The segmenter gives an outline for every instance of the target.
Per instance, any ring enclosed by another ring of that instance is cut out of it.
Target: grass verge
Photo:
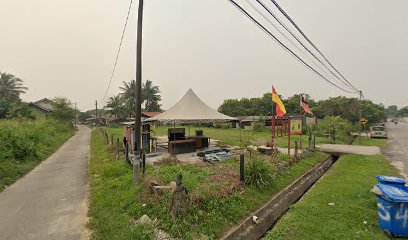
[[[261,131],[257,131],[238,129],[228,128],[224,128],[192,127],[184,126],[180,126],[186,128],[186,136],[190,131],[190,135],[195,135],[195,130],[200,129],[204,131],[204,135],[211,137],[211,139],[219,140],[219,145],[221,146],[225,145],[236,146],[246,146],[251,144],[257,146],[261,145],[265,145],[271,142],[271,129],[264,129]],[[155,127],[155,136],[167,136],[168,128],[173,128],[166,126]],[[107,128],[109,134],[113,134],[116,137],[122,138],[123,134],[123,129],[116,127]],[[283,136],[276,138],[276,143],[278,147],[288,147],[288,136]],[[300,135],[292,135],[291,138],[291,146],[293,149],[295,145],[295,141],[300,141]],[[329,139],[322,137],[316,137],[316,144],[329,143]],[[308,135],[303,135],[303,148],[306,148],[308,145]]]
[[[383,156],[373,156],[349,155],[340,158],[326,174],[304,197],[301,201],[294,205],[290,209],[275,226],[263,239],[311,239],[315,240],[322,239],[387,239],[378,226],[377,215],[376,197],[370,191],[372,187],[377,181],[374,177],[377,175],[395,175],[398,173]]]
[[[369,146],[373,146],[382,147],[386,146],[387,142],[387,139],[371,138],[367,139],[366,137],[358,137],[353,143],[353,145]]]
[[[54,152],[67,140],[74,134],[74,129],[66,124],[51,120],[41,120],[37,121],[21,120],[2,120],[0,124],[0,193],[5,187],[10,185],[29,172],[41,162]]]
[[[132,168],[125,164],[124,160],[115,160],[115,155],[110,153],[99,130],[94,130],[92,134],[91,151],[91,158],[89,172],[91,184],[90,205],[90,227],[93,231],[93,239],[145,239],[151,236],[151,229],[140,228],[136,229],[131,223],[146,213],[152,219],[158,218],[158,227],[176,237],[184,239],[214,239],[221,236],[224,232],[264,204],[275,194],[291,183],[300,176],[317,164],[323,161],[328,156],[320,152],[314,153],[303,159],[298,163],[289,167],[275,176],[271,185],[264,189],[247,186],[239,186],[239,162],[234,159],[229,160],[213,165],[204,164],[200,165],[163,165],[159,167],[148,167],[147,174],[142,183],[136,186],[132,183]],[[183,174],[184,183],[189,193],[189,202],[186,216],[180,219],[173,219],[169,214],[169,194],[165,193],[161,195],[153,194],[149,191],[149,181],[153,179],[163,184],[174,181],[178,172]]]

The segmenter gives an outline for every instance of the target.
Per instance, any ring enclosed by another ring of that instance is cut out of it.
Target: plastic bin
[[[405,185],[406,183],[406,182],[403,178],[394,176],[376,176],[376,177],[380,183],[386,183],[390,184]]]
[[[379,223],[381,229],[388,234],[393,236],[404,237],[408,236],[408,187],[403,185],[397,184],[385,184],[379,183],[375,185],[381,190],[382,194],[380,195],[377,194],[378,219]]]

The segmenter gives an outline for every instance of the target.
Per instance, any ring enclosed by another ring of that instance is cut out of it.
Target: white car
[[[386,130],[384,126],[374,126],[370,127],[370,134],[371,138],[387,138],[387,134]]]

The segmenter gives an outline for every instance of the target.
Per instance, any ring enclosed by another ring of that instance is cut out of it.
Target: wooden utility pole
[[[362,123],[361,125],[360,121],[362,118],[362,99],[363,95],[362,91],[359,91],[359,124],[358,122],[359,126],[359,138],[360,140],[362,129]]]
[[[74,106],[75,104],[75,118],[74,122],[75,124],[75,128],[77,125],[77,103],[75,102]]]
[[[139,168],[141,152],[141,94],[142,62],[142,34],[143,8],[144,0],[139,0],[138,12],[137,33],[137,41],[136,64],[136,90],[135,94],[136,98],[135,107],[135,126],[134,149],[133,174],[133,182],[136,184],[140,182],[139,173]]]
[[[96,99],[95,106],[95,125],[96,127],[98,123],[97,118],[98,120],[98,104]]]

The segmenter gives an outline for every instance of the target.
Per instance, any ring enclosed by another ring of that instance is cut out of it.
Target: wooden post
[[[291,140],[291,124],[289,116],[287,119],[288,119],[288,125],[287,123],[288,129],[288,154],[290,158],[290,154]]]
[[[294,157],[294,161],[297,161],[298,159],[298,143],[299,142],[295,141],[295,148]]]
[[[117,140],[117,153],[119,159],[120,153],[120,141],[118,137]]]
[[[240,180],[241,184],[244,184],[244,179],[245,181],[244,176],[244,154],[240,154]]]
[[[313,148],[315,151],[316,147],[316,136],[314,132],[313,137]]]
[[[126,163],[129,163],[129,145],[126,141],[125,146],[125,157]]]
[[[145,175],[146,169],[146,156],[147,155],[143,154],[142,159],[142,169],[143,175]]]

